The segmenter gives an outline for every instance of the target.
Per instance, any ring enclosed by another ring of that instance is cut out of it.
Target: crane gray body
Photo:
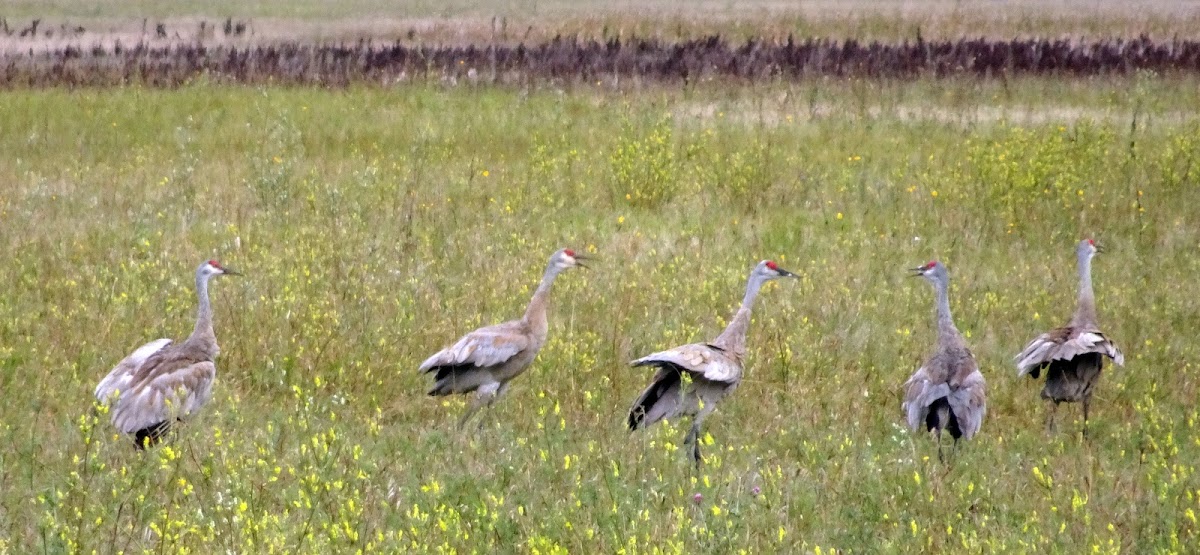
[[[465,335],[453,344],[427,358],[419,367],[420,373],[434,373],[434,382],[427,394],[433,396],[474,393],[475,397],[460,420],[461,428],[475,412],[485,405],[490,405],[507,390],[509,382],[529,368],[546,341],[548,332],[547,309],[551,288],[556,277],[564,270],[576,267],[584,267],[581,261],[587,258],[568,249],[561,249],[551,256],[541,282],[521,319],[480,328]]]
[[[195,285],[199,302],[197,320],[192,334],[179,345],[166,338],[154,340],[140,347],[119,363],[99,383],[94,392],[97,401],[109,405],[113,424],[120,432],[134,435],[134,440],[139,449],[157,443],[170,428],[172,422],[194,413],[209,401],[216,374],[215,359],[220,350],[215,337],[208,288],[209,280],[218,275],[240,275],[222,266],[214,260],[205,262],[197,269]]]
[[[937,341],[933,352],[926,361],[905,383],[905,397],[902,407],[910,428],[915,432],[922,429],[934,433],[937,438],[941,458],[941,435],[944,430],[955,440],[970,439],[979,431],[986,412],[986,382],[965,340],[954,324],[948,301],[949,275],[944,266],[936,262],[932,262],[923,267],[915,269],[916,274],[924,277],[934,285],[936,297]]]
[[[649,385],[634,402],[627,417],[627,424],[630,430],[637,430],[663,420],[686,416],[692,417],[692,424],[684,442],[692,444],[694,460],[698,463],[702,460],[699,447],[699,433],[703,422],[716,408],[719,402],[736,390],[742,379],[746,337],[754,301],[763,284],[774,279],[797,276],[768,261],[762,261],[751,272],[742,304],[722,334],[711,342],[690,344],[659,352],[634,360],[630,364],[635,367],[650,366],[658,369]]]
[[[1053,431],[1056,409],[1060,402],[1081,402],[1083,412],[1085,436],[1091,396],[1103,369],[1105,356],[1119,365],[1124,365],[1124,354],[1099,328],[1091,279],[1091,259],[1100,251],[1092,240],[1086,239],[1078,244],[1076,249],[1079,280],[1079,293],[1076,310],[1068,324],[1040,335],[1031,341],[1015,358],[1019,376],[1027,375],[1036,380],[1046,372],[1046,380],[1040,397],[1052,403],[1047,419],[1047,428]]]

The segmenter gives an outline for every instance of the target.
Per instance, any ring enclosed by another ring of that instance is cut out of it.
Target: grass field
[[[338,90],[193,86],[177,89],[0,92],[0,246],[7,262],[0,266],[0,438],[0,552],[561,552],[1193,552],[1200,548],[1196,365],[1199,126],[1197,80],[1140,75],[1125,79],[878,82],[850,81],[618,91],[411,86]],[[113,364],[150,338],[186,336],[193,319],[192,270],[213,256],[247,274],[213,283],[221,354],[214,400],[166,446],[140,455],[93,410],[91,389]],[[764,290],[750,331],[748,376],[708,422],[707,463],[696,471],[680,446],[684,426],[662,426],[629,435],[623,413],[650,375],[625,363],[655,350],[716,336],[740,298],[749,268],[768,257],[802,276]],[[463,401],[427,398],[418,362],[471,328],[520,315],[551,252],[565,245],[599,257],[592,270],[564,274],[555,286],[549,344],[474,434],[455,431]],[[988,381],[990,406],[981,433],[947,464],[938,464],[933,441],[902,428],[900,386],[933,345],[932,290],[904,270],[936,257],[951,268],[951,304]],[[1017,379],[1010,358],[1036,333],[1067,321],[1075,298],[1073,244],[1092,236],[1108,248],[1094,263],[1101,322],[1127,354],[1127,367],[1105,369],[1086,440],[1080,439],[1077,407],[1060,410],[1060,433],[1046,435],[1038,383]]]

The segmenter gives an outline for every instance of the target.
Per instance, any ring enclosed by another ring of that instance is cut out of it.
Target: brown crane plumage
[[[749,277],[746,294],[737,312],[722,334],[710,343],[695,343],[656,353],[631,361],[632,366],[652,366],[658,369],[651,383],[639,396],[630,409],[627,420],[630,431],[664,420],[683,416],[692,416],[693,420],[684,444],[692,444],[693,458],[698,464],[702,459],[699,447],[699,432],[704,419],[714,411],[718,403],[737,388],[742,378],[746,337],[753,303],[762,285],[768,281],[782,277],[797,277],[792,273],[779,267],[773,262],[764,260],[753,269]]]
[[[947,431],[957,444],[958,439],[970,439],[979,431],[986,412],[986,383],[968,346],[954,324],[948,302],[949,275],[944,266],[935,261],[913,270],[915,276],[922,276],[935,286],[938,336],[935,350],[922,366],[905,383],[905,397],[902,407],[910,427],[914,432],[922,428],[935,434],[938,440],[939,460],[942,456],[941,433]]]
[[[433,354],[419,366],[419,372],[435,374],[435,381],[427,394],[434,396],[475,393],[474,397],[459,423],[461,428],[482,406],[489,406],[507,390],[509,382],[528,368],[546,341],[548,332],[547,305],[553,282],[559,273],[570,268],[585,267],[581,261],[588,259],[569,249],[561,249],[551,256],[541,282],[521,319],[484,327],[466,334],[453,345]]]
[[[1086,436],[1090,401],[1094,387],[1098,381],[1106,356],[1119,365],[1124,365],[1124,353],[1100,330],[1097,320],[1094,294],[1091,281],[1091,260],[1100,250],[1092,239],[1084,239],[1077,246],[1076,253],[1080,284],[1076,311],[1067,326],[1054,329],[1033,339],[1015,358],[1019,376],[1028,375],[1036,380],[1046,370],[1046,381],[1040,396],[1051,402],[1047,418],[1047,429],[1052,431],[1058,404],[1064,402],[1081,402],[1083,415],[1083,432]]]
[[[170,428],[171,423],[195,412],[209,400],[216,371],[214,361],[219,352],[212,323],[212,310],[208,292],[208,281],[216,275],[241,275],[233,270],[223,267],[214,259],[200,265],[196,272],[195,284],[199,301],[197,320],[192,334],[180,344],[173,344],[172,340],[164,338],[152,341],[140,347],[119,363],[100,381],[94,393],[98,401],[110,407],[112,424],[122,433],[133,434],[138,449],[157,443]]]

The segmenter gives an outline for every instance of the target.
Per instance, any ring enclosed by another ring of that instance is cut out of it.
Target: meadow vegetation
[[[1124,78],[876,81],[844,80],[631,90],[477,87],[425,84],[337,90],[231,87],[198,82],[174,91],[137,88],[0,92],[0,253],[0,393],[0,552],[672,552],[1194,552],[1200,548],[1196,364],[1200,123],[1196,79],[1143,74]],[[163,447],[139,454],[92,405],[91,388],[128,351],[153,337],[185,337],[193,318],[192,270],[211,256],[247,274],[214,283],[217,337],[223,348],[213,402]],[[691,467],[677,422],[629,435],[622,417],[650,374],[626,362],[655,350],[716,336],[740,299],[748,269],[768,257],[802,278],[767,286],[756,307],[746,380],[707,422],[706,465]],[[427,398],[418,362],[473,327],[519,316],[551,251],[566,246],[597,256],[593,269],[563,275],[554,287],[548,343],[533,366],[471,432],[454,429],[463,400]],[[904,271],[932,259],[944,261],[952,272],[951,305],[988,381],[990,406],[980,434],[942,465],[929,438],[903,429],[899,388],[934,344],[932,291]],[[1075,295],[1073,244],[1087,235],[1107,247],[1094,267],[1101,322],[1126,353],[1126,367],[1106,369],[1096,395],[1088,440],[1081,439],[1078,407],[1060,410],[1059,434],[1045,433],[1038,383],[1018,379],[1010,358],[1036,333],[1067,321]]]

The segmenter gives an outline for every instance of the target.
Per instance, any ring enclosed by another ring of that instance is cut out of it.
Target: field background
[[[1200,2],[1193,0],[1096,0],[1081,8],[1077,2],[1022,0],[1000,2],[924,0],[818,0],[795,2],[776,0],[464,0],[395,2],[386,0],[282,0],[197,2],[193,0],[137,1],[103,0],[84,4],[75,0],[6,0],[0,4],[0,13],[15,36],[0,36],[0,45],[7,49],[70,44],[89,46],[120,40],[127,45],[156,38],[154,26],[161,22],[167,32],[166,42],[254,44],[308,40],[354,42],[361,38],[410,44],[443,45],[538,43],[560,35],[584,39],[634,36],[670,40],[698,38],[718,33],[728,38],[809,36],[845,39],[893,41],[914,40],[918,32],[928,40],[968,38],[1134,38],[1145,32],[1158,40],[1200,38]],[[212,32],[227,19],[248,24],[248,32],[235,38]],[[37,41],[15,34],[37,19],[41,22]],[[82,25],[84,33],[71,31]],[[56,31],[47,39],[46,30]]]
[[[1200,78],[1142,73],[1115,77],[710,83],[686,88],[650,84],[634,89],[451,86],[440,82],[340,89],[219,86],[199,81],[171,92],[140,87],[0,91],[0,247],[8,263],[0,265],[0,438],[0,552],[661,552],[1194,552],[1200,548],[1196,348]],[[602,37],[606,20],[675,37],[693,32],[653,16],[667,9],[689,22],[744,33],[746,29],[898,39],[994,29],[993,36],[1196,35],[1194,3],[1103,4],[1083,15],[1059,6],[898,3],[805,5],[833,27],[816,29],[775,17],[772,3],[715,3],[717,16],[665,2],[568,15],[565,2],[417,5],[394,17],[462,29],[490,29],[493,14],[542,21],[547,35],[573,24]],[[193,270],[211,256],[247,274],[213,282],[220,355],[214,400],[169,445],[140,455],[94,411],[90,391],[112,365],[150,338],[186,336],[194,318]],[[749,268],[765,257],[802,276],[767,287],[756,306],[746,380],[706,423],[706,465],[694,470],[680,444],[685,426],[660,426],[630,435],[623,414],[650,375],[625,363],[648,352],[716,336],[740,299]],[[550,253],[564,245],[599,257],[592,270],[567,272],[554,287],[549,344],[475,433],[454,429],[463,401],[427,398],[418,362],[473,327],[520,316]],[[980,435],[941,465],[932,440],[902,428],[900,386],[927,354],[934,338],[932,290],[904,270],[934,258],[946,262],[953,276],[951,304],[988,380],[990,407]],[[1010,358],[1034,335],[1069,319],[1076,291],[1073,245],[1092,236],[1107,248],[1093,264],[1102,325],[1126,351],[1127,367],[1105,369],[1085,441],[1077,407],[1063,406],[1056,435],[1045,433],[1038,383],[1017,379]],[[142,13],[188,23],[193,18],[251,17],[325,30],[317,15],[332,4],[261,2],[204,14],[191,2],[7,3],[5,17],[137,25]],[[969,10],[957,32],[929,28],[916,10],[951,13]],[[329,18],[352,27],[387,6],[364,0]]]

